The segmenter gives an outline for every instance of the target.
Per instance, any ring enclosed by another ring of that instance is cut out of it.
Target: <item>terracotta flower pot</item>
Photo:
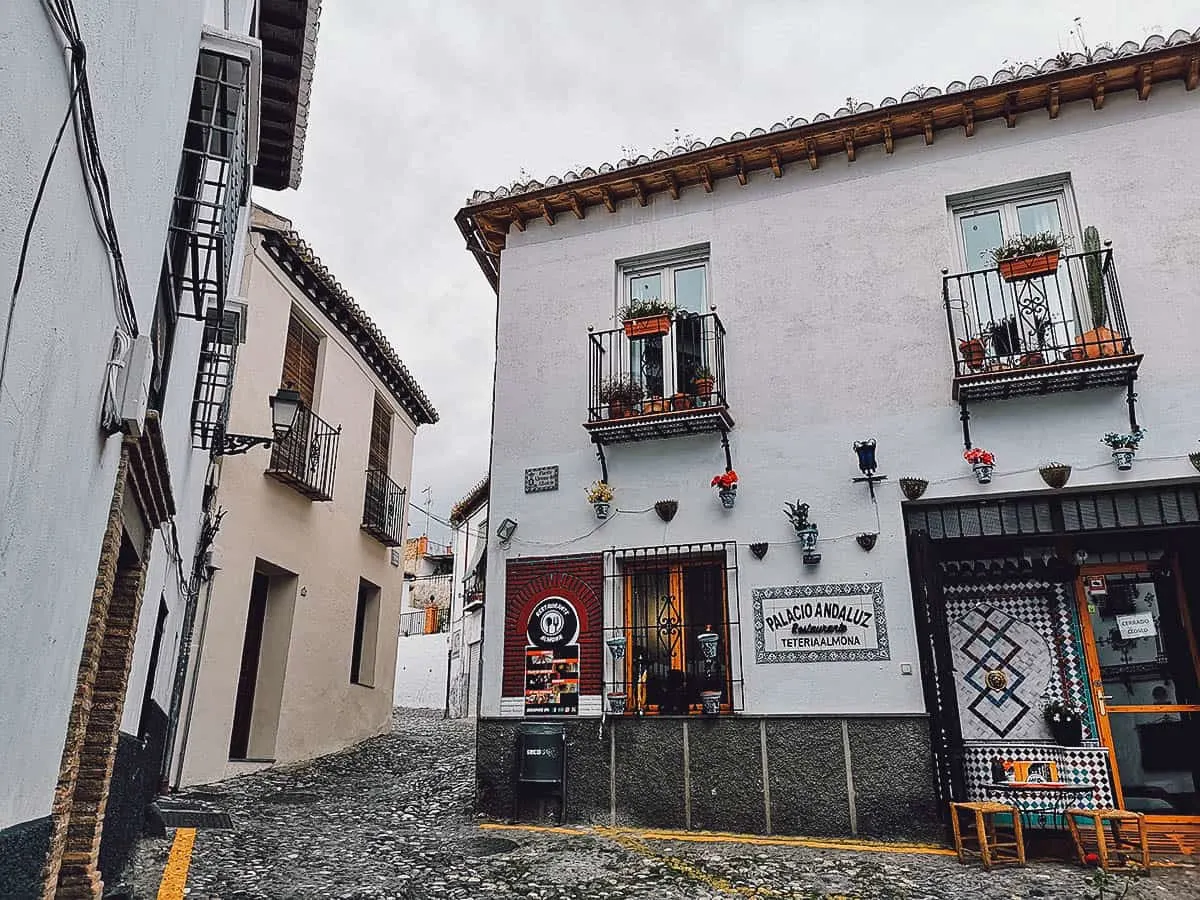
[[[1034,277],[1054,273],[1058,269],[1060,254],[1059,250],[1046,251],[1048,252],[999,261],[998,266],[1001,277],[1006,281],[1023,280]]]
[[[671,399],[672,409],[676,411],[691,409],[693,406],[693,398],[683,393],[676,393]]]
[[[711,378],[698,378],[693,381],[693,386],[697,396],[707,398],[713,393],[715,386],[715,380]]]
[[[1125,337],[1105,326],[1099,326],[1081,335],[1077,341],[1086,359],[1095,359],[1121,355],[1125,354]]]
[[[1020,367],[1030,367],[1045,365],[1045,355],[1040,351],[1032,351],[1022,354],[1020,360]]]
[[[670,409],[670,401],[659,397],[655,397],[643,402],[642,409],[643,414],[647,415],[668,412]]]
[[[986,353],[984,346],[981,340],[977,338],[972,339],[960,342],[959,347],[960,355],[965,363],[970,369],[977,370],[983,367]]]
[[[623,418],[632,415],[632,409],[625,400],[613,398],[609,403],[609,419]]]
[[[627,337],[631,339],[653,337],[667,334],[670,330],[671,316],[665,313],[660,315],[624,320],[623,325]]]

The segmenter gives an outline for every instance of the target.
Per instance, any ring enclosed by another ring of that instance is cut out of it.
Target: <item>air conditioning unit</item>
[[[119,384],[118,395],[120,399],[118,407],[123,430],[134,437],[140,437],[148,407],[148,397],[153,368],[153,346],[149,334],[141,334],[133,342],[126,365],[123,370],[123,382]]]

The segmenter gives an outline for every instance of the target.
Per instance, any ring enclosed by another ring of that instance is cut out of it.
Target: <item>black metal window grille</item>
[[[625,713],[639,715],[689,715],[703,713],[703,693],[720,692],[719,711],[726,714],[743,710],[736,545],[732,543],[705,543],[609,551],[606,561],[606,647],[611,651],[614,638],[625,640],[619,659],[608,653],[606,693],[626,695]],[[710,657],[705,653],[702,635],[717,635],[716,653]]]
[[[362,529],[387,546],[392,547],[401,545],[405,508],[406,490],[390,479],[385,472],[375,468],[367,468],[366,475]]]
[[[200,354],[193,402],[192,421],[193,448],[206,450],[211,448],[214,433],[218,425],[227,424],[241,323],[239,311],[227,308],[223,314],[211,307],[206,317]]]
[[[267,474],[292,487],[309,499],[321,501],[332,500],[340,426],[335,429],[309,409],[301,405],[296,415],[293,426],[284,438],[273,442]]]
[[[233,260],[240,209],[247,203],[247,170],[246,95],[249,64],[244,60],[202,49],[198,62],[164,259],[163,276],[180,315],[203,320],[210,305],[223,312]]]
[[[724,352],[725,329],[716,313],[701,314],[677,313],[668,335],[630,339],[622,328],[589,333],[589,421],[594,422],[675,412],[720,408],[728,405]],[[640,398],[612,388],[632,382]]]

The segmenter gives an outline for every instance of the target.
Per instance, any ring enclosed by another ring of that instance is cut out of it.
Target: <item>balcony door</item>
[[[706,359],[702,322],[698,317],[706,313],[708,308],[708,263],[704,255],[680,259],[671,263],[640,267],[625,271],[622,304],[637,300],[662,300],[673,304],[679,313],[668,335],[629,341],[630,373],[634,381],[641,384],[648,399],[668,398],[677,393],[691,393],[693,380],[700,367],[711,365]]]
[[[955,212],[956,237],[963,272],[971,272],[971,299],[964,297],[966,318],[975,329],[969,337],[981,337],[989,355],[1006,364],[1016,363],[1023,354],[1070,344],[1080,332],[1071,283],[1070,265],[1061,265],[1056,276],[1023,281],[1005,282],[986,253],[1014,237],[1047,232],[1070,235],[1079,243],[1064,191],[1057,190],[959,208]]]
[[[1084,567],[1077,589],[1087,663],[1100,738],[1109,750],[1117,797],[1123,808],[1152,816],[1185,817],[1193,823],[1200,814],[1200,658],[1193,618],[1181,584],[1172,572],[1136,565]]]

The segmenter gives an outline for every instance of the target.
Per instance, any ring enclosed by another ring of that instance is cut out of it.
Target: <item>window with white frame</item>
[[[663,398],[690,391],[695,376],[706,364],[702,316],[708,312],[710,303],[708,247],[625,262],[620,268],[619,308],[637,300],[662,300],[674,306],[678,314],[669,334],[629,342],[630,370],[633,379],[641,384],[648,398]]]

